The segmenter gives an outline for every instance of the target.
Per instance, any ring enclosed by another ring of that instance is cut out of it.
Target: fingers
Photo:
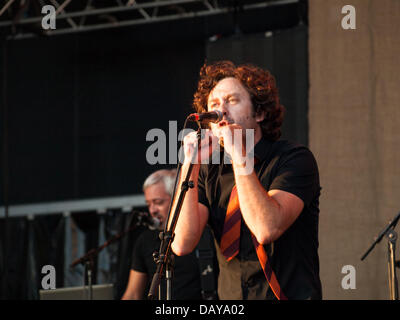
[[[218,138],[212,134],[211,130],[207,129],[201,131],[201,139],[199,147],[198,144],[198,137],[196,132],[191,132],[184,137],[184,144],[185,160],[187,161],[191,160],[195,163],[208,163],[209,157],[218,146]],[[195,151],[197,155],[196,159],[193,159]]]
[[[213,134],[211,130],[207,129],[205,130],[201,130],[201,137],[200,148],[203,146],[208,146],[209,142],[217,138],[213,135]],[[185,136],[184,139],[184,144],[190,146],[196,147],[198,143],[198,139],[197,134],[196,132],[191,132]]]

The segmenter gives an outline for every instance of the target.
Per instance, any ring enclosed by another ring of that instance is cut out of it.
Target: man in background
[[[145,181],[143,185],[143,190],[150,215],[159,226],[154,230],[145,230],[138,238],[135,244],[133,252],[131,269],[128,284],[125,292],[122,297],[122,300],[137,300],[146,299],[151,282],[157,266],[153,258],[153,253],[159,250],[161,242],[159,235],[160,231],[164,229],[165,224],[168,217],[168,210],[173,192],[176,174],[176,170],[158,170],[149,176]],[[181,257],[176,257],[173,268],[172,291],[172,300],[198,300],[202,299],[201,277],[199,266],[199,260],[196,256],[196,251]],[[161,283],[162,292],[161,299],[165,299],[165,291],[164,280]]]

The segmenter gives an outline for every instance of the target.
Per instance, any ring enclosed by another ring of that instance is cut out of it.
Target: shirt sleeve
[[[305,206],[309,206],[312,201],[320,192],[319,177],[318,167],[315,158],[309,149],[305,147],[297,148],[283,155],[278,164],[277,173],[270,186],[270,190],[275,189],[282,190],[293,194],[303,200]]]
[[[207,197],[206,186],[206,167],[203,165],[202,165],[199,172],[198,185],[198,202],[204,205],[210,210],[210,205]]]
[[[137,240],[134,246],[132,258],[131,270],[132,269],[136,271],[144,273],[148,273],[148,271],[145,264],[145,260],[143,256],[142,248],[144,248],[143,239],[143,234],[141,234]]]

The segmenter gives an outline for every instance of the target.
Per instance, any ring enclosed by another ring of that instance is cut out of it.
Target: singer
[[[267,71],[252,65],[235,66],[231,61],[221,61],[210,65],[204,65],[200,71],[200,79],[194,97],[193,106],[199,114],[219,110],[223,116],[221,121],[209,124],[209,129],[200,144],[197,164],[193,164],[191,179],[195,186],[187,192],[176,227],[172,249],[176,255],[186,255],[196,247],[206,223],[211,226],[216,242],[219,266],[218,293],[220,299],[322,299],[319,271],[318,240],[319,201],[320,189],[318,168],[314,156],[307,147],[284,140],[280,140],[284,109],[280,102],[274,77]],[[211,139],[217,139],[220,145],[231,157],[231,163],[210,164],[206,161],[214,151],[208,146]],[[182,167],[180,178],[186,174],[197,144],[195,133],[190,133],[184,139],[185,160]],[[247,153],[245,149],[245,129],[254,129],[254,153]],[[234,130],[241,130],[242,148],[236,148]],[[243,159],[254,164],[250,173],[243,174]]]

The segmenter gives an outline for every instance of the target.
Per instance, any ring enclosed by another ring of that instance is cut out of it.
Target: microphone
[[[154,217],[150,217],[152,216],[148,213],[146,212],[136,212],[135,219],[136,225],[139,226],[144,226],[149,228],[153,230],[158,229],[161,224],[161,222],[158,218]]]
[[[188,120],[191,121],[198,121],[203,123],[207,123],[211,122],[216,123],[222,120],[223,116],[222,112],[221,112],[217,110],[213,110],[215,111],[200,113],[193,113],[188,116]]]
[[[158,229],[161,225],[161,221],[157,217],[153,217],[148,226],[149,228],[154,230]]]

